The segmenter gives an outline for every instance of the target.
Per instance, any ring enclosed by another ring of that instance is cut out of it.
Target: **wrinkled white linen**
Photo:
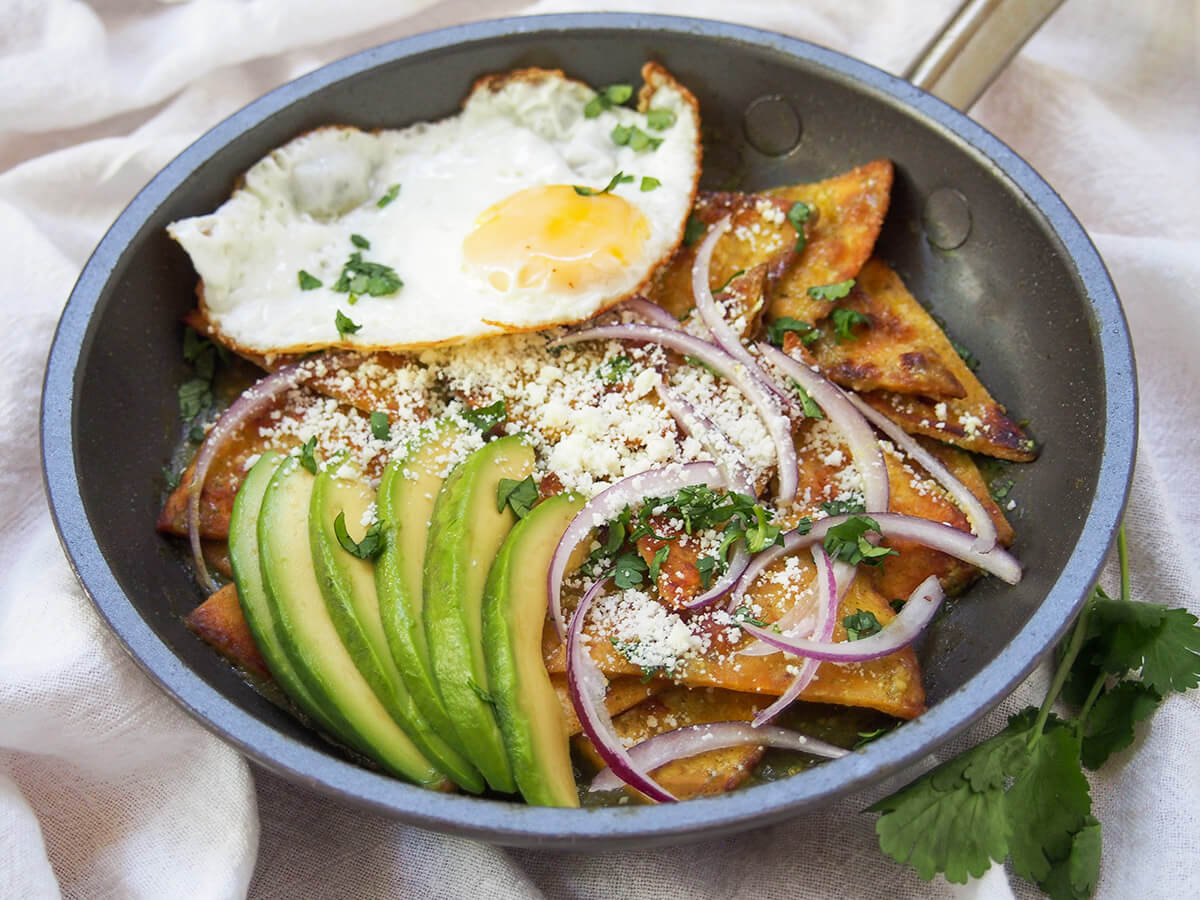
[[[94,0],[10,0],[0,8],[0,293],[9,355],[0,373],[0,554],[0,897],[361,897],[365,896],[652,897],[1012,896],[1000,866],[964,889],[923,883],[879,854],[866,806],[896,782],[797,821],[731,838],[672,849],[596,856],[502,849],[421,831],[332,802],[254,767],[180,711],[129,660],[80,591],[56,542],[41,487],[36,442],[40,379],[54,326],[76,275],[105,229],[139,188],[202,131],[272,87],[352,51],[430,28],[492,16],[587,9],[578,2],[316,0]],[[1200,171],[1196,149],[1200,140],[1200,8],[1186,0],[1148,4],[1068,0],[976,106],[972,114],[1031,162],[1063,196],[1093,235],[1122,295],[1137,349],[1142,402],[1139,459],[1127,520],[1138,596],[1197,611],[1197,569],[1188,536],[1200,520],[1200,475],[1195,468],[1200,372],[1195,346],[1200,334]],[[1199,696],[1172,697],[1134,745],[1091,778],[1096,810],[1105,827],[1102,897],[1184,896],[1200,882]],[[737,20],[815,41],[900,71],[955,4],[906,1],[609,2],[606,7]],[[991,735],[1007,714],[1041,697],[1048,677],[1043,669],[954,747]],[[1034,895],[1022,881],[1013,881],[1018,896]]]

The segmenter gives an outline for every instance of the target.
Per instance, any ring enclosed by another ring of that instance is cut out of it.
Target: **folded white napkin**
[[[6,324],[6,359],[0,373],[0,752],[0,897],[236,897],[490,896],[670,897],[1011,896],[1002,868],[964,889],[925,883],[879,854],[866,806],[895,783],[784,825],[693,846],[598,856],[506,850],[418,830],[335,803],[255,768],[181,712],[130,661],[78,588],[54,536],[40,482],[36,434],[41,373],[57,316],[90,250],[135,191],[202,131],[277,84],[352,51],[428,28],[499,15],[586,9],[580,2],[342,0],[193,0],[177,4],[144,0],[12,0],[0,6],[0,296]],[[1091,231],[1115,278],[1133,329],[1142,395],[1140,458],[1127,520],[1138,596],[1198,611],[1198,578],[1191,537],[1200,521],[1200,482],[1194,449],[1200,412],[1200,282],[1198,17],[1194,2],[1069,1],[1027,46],[972,113],[1025,157],[1057,188]],[[1186,896],[1200,881],[1200,779],[1194,749],[1200,742],[1200,696],[1172,697],[1137,742],[1090,779],[1104,831],[1103,897]],[[902,69],[955,4],[906,2],[657,0],[606,6],[736,20],[813,40],[895,71]],[[959,748],[994,733],[1007,713],[1040,699],[1046,676],[1042,671],[956,744]]]

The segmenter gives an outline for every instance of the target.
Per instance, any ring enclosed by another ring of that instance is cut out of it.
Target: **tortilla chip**
[[[229,553],[228,542],[219,540],[202,540],[202,553],[209,568],[218,572],[231,580],[233,576]]]
[[[609,714],[615,716],[670,687],[670,682],[660,678],[654,678],[647,681],[640,677],[628,676],[612,678],[608,686],[605,704]],[[557,673],[550,676],[551,682],[562,706],[568,737],[581,733],[582,728],[570,697],[565,674]]]
[[[614,718],[616,733],[623,739],[639,742],[661,733],[689,725],[723,721],[750,721],[766,704],[763,698],[754,695],[716,689],[695,690],[673,687]],[[680,799],[726,792],[739,786],[748,778],[764,753],[764,748],[757,744],[708,751],[694,756],[673,761],[654,771],[654,780]],[[606,766],[589,739],[581,735],[573,740],[575,750],[597,770]],[[641,795],[630,789],[635,796]]]
[[[871,255],[889,205],[894,168],[889,160],[879,159],[822,182],[767,190],[761,196],[780,202],[788,209],[796,202],[803,202],[816,209],[816,217],[803,251],[795,265],[769,286],[769,318],[788,316],[810,322],[825,318],[833,307],[832,302],[811,297],[807,292],[810,287],[839,283],[855,277]]]
[[[223,587],[211,595],[184,619],[190,629],[232,663],[259,679],[270,680],[270,675],[265,662],[256,645],[242,611],[236,588],[232,583]]]
[[[867,317],[868,323],[854,326],[851,339],[838,339],[833,325],[827,318],[822,328],[822,337],[810,345],[810,351],[822,372],[833,381],[859,392],[879,389],[942,399],[965,397],[967,391],[934,343],[946,345],[941,329],[905,289],[898,276],[883,262],[873,258],[864,265],[849,296],[837,304],[838,308],[851,309]],[[958,355],[951,349],[950,355],[957,361]]]

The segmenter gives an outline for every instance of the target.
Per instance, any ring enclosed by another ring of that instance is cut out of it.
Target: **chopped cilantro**
[[[653,137],[635,126],[634,126],[628,140],[628,146],[636,152],[643,152],[647,150],[654,151],[662,144],[663,139]]]
[[[787,214],[787,218],[797,232],[797,239],[795,250],[798,254],[803,251],[806,245],[806,239],[804,229],[804,224],[811,216],[812,208],[804,202],[798,201],[792,205]]]
[[[610,139],[618,146],[628,145],[635,126],[628,126],[617,124],[610,133]]]
[[[854,565],[863,564],[880,566],[887,555],[897,555],[895,550],[873,545],[865,536],[868,532],[880,533],[880,527],[874,519],[860,515],[855,515],[839,525],[830,528],[826,534],[824,545],[826,551],[835,559]]]
[[[706,231],[708,226],[700,219],[694,215],[689,215],[684,229],[683,242],[685,246],[690,246],[696,243],[703,235]]]
[[[899,614],[903,609],[907,602],[907,600],[903,598],[895,598],[889,601],[889,606],[895,613]]]
[[[820,419],[824,418],[824,414],[820,406],[802,386],[793,379],[792,386],[800,401],[803,414],[807,418],[811,418]]]
[[[809,346],[821,337],[822,332],[810,323],[787,316],[780,316],[767,324],[767,341],[776,346],[782,346],[786,332],[793,332],[797,334],[804,345]]]
[[[858,732],[857,735],[859,739],[852,748],[856,750],[876,740],[891,730],[885,727],[881,727],[872,731],[866,732]]]
[[[213,407],[215,400],[212,384],[218,361],[225,363],[228,359],[228,351],[204,337],[188,326],[184,331],[183,346],[184,360],[191,365],[193,377],[181,384],[177,391],[181,421],[190,422],[189,435],[191,440],[198,441],[203,439],[204,433],[200,422],[196,421]]]
[[[706,590],[711,586],[712,579],[715,571],[722,567],[720,560],[711,556],[706,556],[698,559],[696,565],[701,581],[702,588]]]
[[[639,680],[641,684],[646,684],[657,675],[666,671],[663,666],[655,666],[647,667],[643,666],[643,673]]]
[[[387,191],[376,203],[377,207],[384,208],[394,201],[398,195],[401,185],[397,183],[390,185]]]
[[[821,503],[819,507],[830,516],[847,515],[853,515],[860,514],[865,512],[865,506],[862,500],[856,496],[849,499],[837,499]]]
[[[211,389],[211,379],[193,378],[180,385],[177,392],[181,418],[185,420],[192,420],[209,408],[215,402]]]
[[[312,474],[317,474],[318,468],[315,453],[317,442],[316,435],[311,437],[302,445],[299,456],[299,460],[301,465]]]
[[[381,441],[387,441],[391,438],[390,421],[388,413],[384,411],[371,411],[369,418],[370,428],[375,439]]]
[[[980,360],[964,345],[950,338],[951,346],[971,371],[976,371],[980,365]]]
[[[636,552],[628,552],[620,555],[615,562],[613,576],[616,586],[623,590],[633,588],[642,583],[644,575],[648,574],[648,566]]]
[[[670,128],[676,121],[676,115],[673,111],[665,109],[649,109],[646,115],[648,128],[661,131]]]
[[[691,365],[703,368],[710,372],[714,377],[719,379],[723,377],[720,373],[716,371],[713,367],[706,362],[696,357],[689,355],[683,357],[685,362]]]
[[[192,425],[188,433],[189,440],[195,442],[199,442],[203,441],[207,433],[203,425],[198,423]]]
[[[490,431],[507,418],[507,411],[506,402],[503,398],[486,406],[475,408],[467,408],[462,411],[461,418],[480,430],[484,432]]]
[[[741,606],[733,611],[732,616],[734,623],[738,625],[747,624],[759,627],[766,627],[768,623],[753,616],[752,611],[749,606]]]
[[[811,297],[819,300],[834,301],[842,299],[848,295],[855,284],[855,279],[851,278],[843,282],[809,287],[806,293]]]
[[[181,472],[173,470],[168,467],[163,467],[163,474],[166,486],[169,491],[174,491],[179,485],[181,478]]]
[[[350,240],[353,245],[361,249],[370,249],[371,245],[369,240],[359,234],[355,233],[350,235]]]
[[[323,282],[310,274],[305,270],[301,269],[298,273],[298,282],[299,286],[302,291],[309,291],[323,287]]]
[[[857,338],[852,330],[855,325],[862,324],[869,324],[870,320],[867,316],[853,309],[839,307],[831,311],[830,318],[834,325],[836,342],[840,344],[844,340],[851,340]]]
[[[1055,897],[1085,898],[1095,889],[1100,866],[1100,824],[1091,813],[1091,798],[1082,767],[1097,768],[1113,753],[1133,743],[1135,724],[1151,715],[1167,693],[1192,689],[1200,684],[1200,632],[1195,617],[1185,611],[1131,600],[1127,549],[1123,529],[1117,534],[1122,586],[1120,599],[1112,599],[1097,585],[1060,650],[1057,669],[1042,706],[1019,711],[999,734],[945,763],[870,808],[883,814],[875,824],[881,848],[896,860],[913,866],[926,881],[941,871],[950,882],[965,883],[968,876],[979,877],[994,862],[1011,859],[1012,870]],[[1075,719],[1061,719],[1049,711],[1060,698],[1079,710]]]
[[[633,365],[631,358],[624,353],[604,361],[596,370],[596,376],[607,383],[616,383],[624,381],[627,375],[631,372]]]
[[[640,192],[648,192],[656,189],[661,186],[661,181],[658,179],[651,176],[643,176],[640,183]]]
[[[361,324],[355,322],[339,310],[337,310],[335,318],[335,326],[340,337],[344,337],[349,334],[353,334],[361,329]]]
[[[1015,484],[1013,480],[1009,478],[997,478],[989,483],[989,493],[991,497],[995,502],[999,503],[1007,498]]]
[[[632,97],[633,91],[632,85],[626,84],[615,84],[604,88],[586,104],[584,111],[585,117],[590,119],[597,117],[610,108],[624,104]]]
[[[649,575],[652,582],[657,582],[661,569],[662,564],[665,562],[669,554],[670,545],[665,545],[656,552],[649,565]]]
[[[526,517],[537,502],[539,497],[538,489],[531,474],[522,480],[503,478],[499,480],[497,491],[497,510],[502,513],[506,506],[510,507],[519,519]]]
[[[392,267],[380,263],[364,261],[360,251],[353,252],[345,264],[339,278],[331,288],[335,292],[361,295],[366,294],[373,297],[387,296],[397,293],[403,286],[403,282]]]
[[[842,619],[842,625],[846,630],[849,641],[856,641],[878,633],[882,630],[882,626],[872,612],[858,609],[854,614],[846,616]]]
[[[350,536],[346,527],[344,512],[339,512],[334,521],[334,532],[339,545],[348,553],[360,559],[373,559],[384,549],[384,539],[380,522],[373,523],[366,531],[361,541],[356,542]]]
[[[635,177],[631,175],[625,175],[622,171],[617,171],[605,187],[599,190],[584,186],[574,185],[573,188],[576,194],[586,197],[597,196],[609,193],[615,189],[619,184],[633,182]]]

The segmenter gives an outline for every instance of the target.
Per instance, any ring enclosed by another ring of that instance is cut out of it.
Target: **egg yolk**
[[[483,212],[462,244],[467,267],[481,273],[494,288],[503,293],[516,288],[569,291],[608,280],[639,259],[651,230],[645,216],[625,199],[612,193],[581,197],[571,185],[547,185],[521,189]]]

